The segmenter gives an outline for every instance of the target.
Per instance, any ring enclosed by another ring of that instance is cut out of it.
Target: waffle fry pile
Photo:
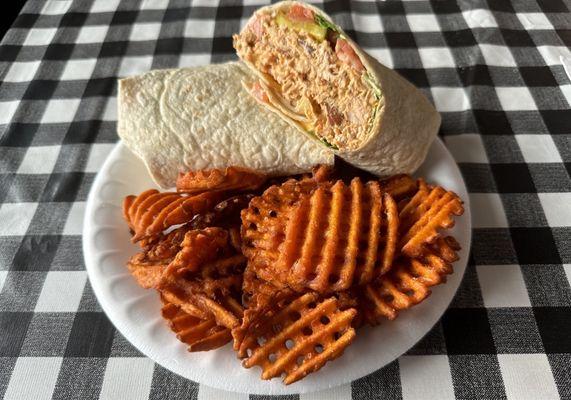
[[[124,199],[123,212],[134,242],[142,249],[126,265],[141,287],[158,289],[163,306],[162,315],[173,332],[192,352],[212,350],[232,341],[234,349],[246,368],[261,366],[263,380],[281,376],[285,384],[290,384],[321,368],[329,361],[339,357],[355,338],[357,329],[364,324],[374,325],[397,317],[398,313],[419,303],[430,295],[432,286],[445,282],[447,275],[453,272],[452,263],[457,260],[460,247],[453,237],[444,233],[454,225],[453,217],[463,214],[463,203],[456,194],[407,175],[399,175],[383,180],[364,180],[355,176],[349,183],[336,178],[334,170],[320,166],[310,175],[272,181],[254,171],[231,167],[224,170],[209,170],[180,174],[176,193],[151,190]]]

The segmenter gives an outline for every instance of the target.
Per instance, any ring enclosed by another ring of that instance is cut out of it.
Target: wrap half
[[[234,46],[239,56],[260,78],[248,87],[253,97],[314,140],[332,149],[342,158],[352,164],[377,175],[388,175],[414,172],[424,160],[441,122],[440,116],[428,99],[414,86],[394,71],[384,66],[366,53],[324,12],[308,4],[292,1],[285,1],[261,8],[254,13],[240,34],[234,36]]]
[[[316,164],[333,165],[334,155],[330,150],[299,134],[299,132],[273,113],[260,107],[244,88],[241,83],[250,84],[255,78],[242,63],[235,62],[201,67],[152,71],[138,76],[119,80],[118,107],[118,134],[130,150],[143,160],[156,183],[163,188],[174,187],[178,172],[214,168],[223,168],[231,165],[254,169],[269,175],[286,175],[307,172]]]

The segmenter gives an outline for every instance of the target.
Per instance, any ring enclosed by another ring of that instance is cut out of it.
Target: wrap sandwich
[[[332,152],[302,135],[275,114],[259,106],[243,87],[241,82],[250,83],[255,78],[242,63],[233,62],[201,67],[151,71],[141,75],[120,80],[118,94],[118,134],[129,149],[143,160],[156,183],[163,188],[173,187],[179,172],[215,168],[223,168],[231,165],[254,169],[269,175],[286,175],[307,172],[316,164],[333,165],[334,157]]]
[[[314,140],[334,150],[337,155],[354,165],[377,175],[388,175],[414,172],[423,161],[440,125],[440,116],[428,99],[414,86],[394,71],[384,66],[366,53],[325,13],[313,6],[295,1],[285,1],[257,9],[240,34],[234,36],[234,46],[240,58],[255,72],[259,79],[246,86],[253,97]]]

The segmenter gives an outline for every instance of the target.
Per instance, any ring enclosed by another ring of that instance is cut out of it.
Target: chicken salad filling
[[[372,124],[381,102],[382,95],[380,89],[369,74],[360,59],[344,36],[329,22],[309,9],[300,5],[293,5],[288,9],[258,15],[241,34],[234,36],[234,46],[242,59],[252,64],[264,77],[264,82],[258,82],[250,87],[252,94],[258,101],[276,106],[310,133],[316,136],[331,148],[352,150],[359,148],[369,136]]]

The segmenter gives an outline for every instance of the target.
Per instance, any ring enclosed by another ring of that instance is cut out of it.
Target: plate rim
[[[87,200],[83,221],[82,238],[83,257],[88,278],[98,302],[106,316],[118,332],[146,357],[172,372],[186,379],[221,390],[230,391],[236,393],[269,395],[282,394],[299,394],[310,393],[329,389],[350,383],[376,371],[395,361],[422,340],[431,330],[434,325],[438,323],[449,308],[459,289],[465,276],[472,243],[472,225],[469,193],[464,179],[457,163],[441,138],[437,137],[431,146],[437,145],[442,148],[447,155],[452,161],[455,174],[459,177],[459,181],[466,195],[463,199],[465,207],[466,231],[467,236],[466,247],[461,250],[466,253],[460,264],[456,264],[454,272],[455,276],[461,271],[461,276],[457,281],[457,285],[439,316],[431,327],[409,347],[398,354],[394,355],[389,361],[366,374],[336,382],[332,385],[315,387],[309,390],[297,388],[295,384],[287,386],[280,382],[281,390],[273,391],[269,385],[270,391],[263,391],[253,390],[248,392],[236,391],[223,385],[204,383],[197,379],[186,376],[167,365],[152,354],[148,346],[140,345],[129,328],[123,327],[127,324],[110,311],[112,304],[103,294],[103,290],[100,286],[101,282],[94,278],[96,263],[94,257],[87,257],[92,254],[93,240],[90,235],[92,229],[91,221],[96,203],[96,193],[95,189],[101,186],[106,172],[110,167],[110,163],[123,148],[127,150],[125,145],[120,139],[115,145],[104,161],[91,186]],[[219,379],[216,383],[225,380]],[[270,382],[277,382],[275,379]]]

